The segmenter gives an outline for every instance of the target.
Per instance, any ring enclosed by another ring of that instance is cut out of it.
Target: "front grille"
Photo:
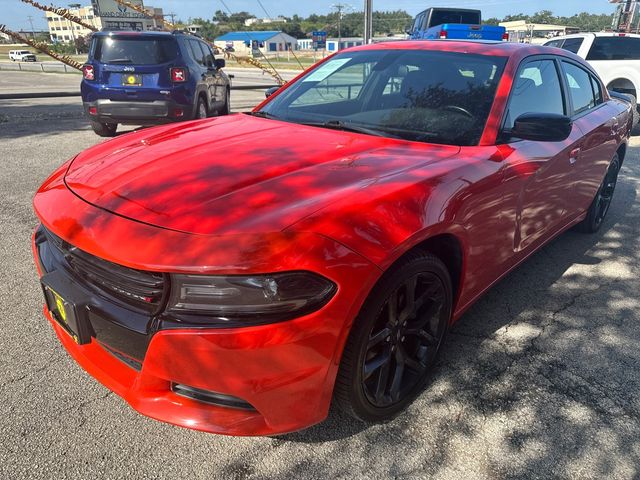
[[[128,268],[96,257],[73,246],[61,239],[49,231],[45,231],[49,241],[62,255],[69,270],[77,280],[89,286],[99,290],[129,305],[151,311],[159,309],[163,299],[165,287],[165,279],[164,274]]]

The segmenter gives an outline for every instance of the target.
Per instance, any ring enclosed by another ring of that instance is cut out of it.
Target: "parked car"
[[[430,8],[415,16],[411,29],[407,33],[412,40],[424,39],[441,39],[502,40],[506,41],[508,37],[505,27],[490,25],[482,25],[481,18],[481,11],[473,9],[445,8]]]
[[[634,122],[637,124],[640,119],[640,115],[637,110],[637,101],[640,90],[640,35],[609,32],[583,33],[557,37],[545,43],[545,45],[564,49],[576,54],[587,61],[598,74],[608,90],[631,96],[627,99],[636,107]]]
[[[87,63],[83,67],[83,77],[81,88],[84,109],[93,129],[98,135],[108,137],[116,135],[117,124],[151,125],[228,114],[230,110],[230,80],[223,70],[225,59],[216,59],[210,46],[200,38],[181,32],[102,32],[93,34]]]
[[[66,350],[91,374],[145,415],[188,428],[233,435],[264,435],[294,431],[324,420],[333,401],[355,418],[381,422],[401,412],[423,390],[449,327],[489,288],[553,238],[570,228],[595,233],[604,224],[626,154],[631,121],[631,105],[610,97],[593,68],[571,53],[544,47],[501,42],[411,41],[374,44],[340,51],[281,88],[250,113],[140,130],[88,149],[62,165],[39,189],[33,203],[41,224],[34,233],[33,248],[46,300],[45,314]]]
[[[35,54],[27,50],[9,50],[9,59],[13,61],[28,62],[36,62],[37,59]]]

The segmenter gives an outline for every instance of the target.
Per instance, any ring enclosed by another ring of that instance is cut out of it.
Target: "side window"
[[[199,41],[200,45],[200,46],[203,50],[205,55],[205,65],[208,67],[212,67],[214,64],[214,55],[209,45],[205,43]]]
[[[562,46],[563,49],[573,53],[577,54],[579,50],[583,43],[584,39],[582,38],[569,38],[564,41],[564,43]]]
[[[200,66],[206,66],[204,53],[200,47],[200,42],[194,39],[189,39],[188,42],[192,53],[192,57]]]
[[[572,115],[576,115],[589,110],[594,107],[596,103],[590,74],[583,69],[573,64],[566,62],[562,62],[564,71],[573,105]]]
[[[530,62],[521,67],[513,85],[505,122],[504,129],[511,129],[519,116],[526,113],[544,113],[565,114],[565,108],[559,76],[554,60],[539,60]]]
[[[586,58],[588,60],[640,60],[640,38],[626,36],[622,37],[618,36],[605,36],[603,37],[596,37],[592,46]]]
[[[545,46],[560,48],[561,48],[564,41],[565,40],[559,39],[561,40],[553,40],[546,43],[545,42]]]
[[[602,87],[601,86],[599,81],[593,76],[591,76],[591,81],[594,93],[595,99],[595,104],[598,105],[602,103],[603,103]]]

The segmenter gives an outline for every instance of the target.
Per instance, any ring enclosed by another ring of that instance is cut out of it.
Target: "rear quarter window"
[[[95,40],[94,59],[99,62],[104,63],[108,63],[142,65],[149,65],[166,63],[174,60],[177,56],[177,45],[174,38],[146,38],[141,36],[139,37],[97,37]]]
[[[640,60],[640,38],[632,37],[596,37],[592,46],[586,58],[588,60]]]

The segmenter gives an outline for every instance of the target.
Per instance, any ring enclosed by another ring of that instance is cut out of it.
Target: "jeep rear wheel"
[[[198,100],[196,111],[196,119],[204,119],[208,117],[208,112],[207,107],[205,101],[202,97],[199,97]]]
[[[117,129],[117,124],[109,123],[104,123],[93,121],[91,121],[92,128],[96,134],[102,137],[115,137]]]

